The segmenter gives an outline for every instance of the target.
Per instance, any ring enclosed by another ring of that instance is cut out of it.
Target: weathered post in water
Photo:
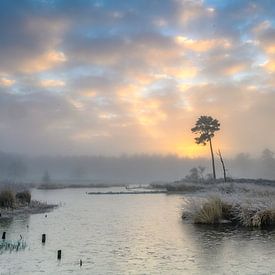
[[[42,243],[45,244],[46,240],[46,234],[42,234]]]
[[[57,259],[60,260],[61,260],[61,250],[58,250],[57,253]]]
[[[5,240],[6,238],[6,232],[3,232],[2,235],[2,240]]]

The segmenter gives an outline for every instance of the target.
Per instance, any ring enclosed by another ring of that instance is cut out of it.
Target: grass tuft
[[[195,213],[194,218],[194,223],[201,224],[214,224],[219,222],[222,217],[222,207],[221,200],[218,198],[209,198],[208,201],[203,204],[200,210]]]

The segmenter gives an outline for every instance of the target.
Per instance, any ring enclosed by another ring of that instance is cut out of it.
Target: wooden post
[[[57,259],[60,260],[61,260],[61,250],[58,250],[57,253]]]
[[[80,266],[81,268],[83,263],[81,259],[80,258]]]
[[[46,234],[42,234],[42,243],[44,244],[46,241]]]
[[[6,238],[6,232],[3,232],[2,235],[2,240],[5,240]]]

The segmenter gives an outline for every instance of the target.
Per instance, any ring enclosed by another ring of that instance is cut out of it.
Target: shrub
[[[26,191],[19,192],[16,194],[16,198],[19,202],[23,204],[28,203],[28,205],[31,201],[31,195],[30,191],[26,190]]]
[[[14,194],[11,190],[7,189],[0,191],[0,207],[5,208],[11,208],[13,207],[15,202],[15,198]]]

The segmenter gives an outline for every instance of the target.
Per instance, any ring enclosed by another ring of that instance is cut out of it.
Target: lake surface
[[[7,239],[16,240],[21,234],[26,241],[28,246],[24,251],[0,253],[0,274],[151,274],[275,274],[275,231],[247,230],[241,230],[230,228],[217,228],[200,226],[184,223],[181,219],[181,213],[184,206],[184,199],[182,195],[151,194],[127,195],[105,195],[95,196],[85,194],[90,191],[103,191],[118,190],[118,188],[110,189],[77,189],[51,190],[32,190],[33,198],[45,201],[63,204],[59,208],[47,214],[39,214],[23,217],[17,217],[10,221],[0,223],[0,233],[7,230]],[[41,245],[41,236],[43,232],[47,234],[46,245]],[[62,261],[57,260],[57,249],[62,249]],[[81,258],[83,262],[83,267],[78,266]]]

